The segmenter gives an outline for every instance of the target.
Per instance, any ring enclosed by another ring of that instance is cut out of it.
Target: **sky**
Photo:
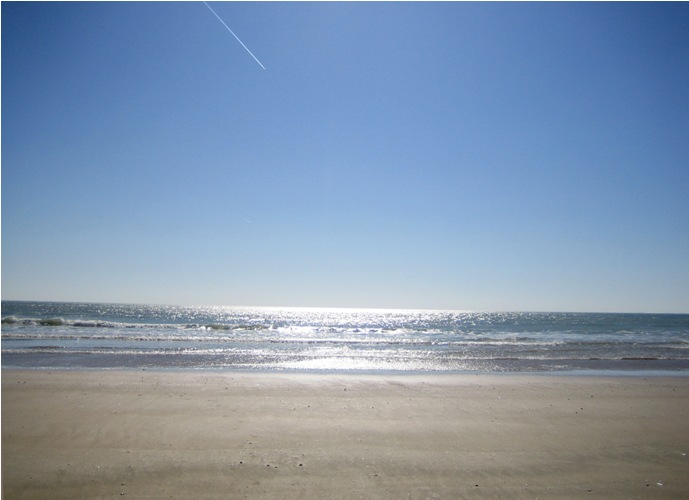
[[[338,3],[208,2],[251,53],[253,57],[202,2],[2,2],[2,299],[176,304],[558,311],[689,312],[689,3]]]

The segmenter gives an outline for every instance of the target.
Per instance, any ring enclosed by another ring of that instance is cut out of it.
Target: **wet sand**
[[[6,370],[2,370],[2,476],[3,498],[421,498],[689,498],[689,377],[606,377],[471,375],[412,376],[261,374],[199,372]]]

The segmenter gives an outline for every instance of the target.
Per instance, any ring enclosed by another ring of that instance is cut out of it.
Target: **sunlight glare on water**
[[[477,370],[481,371],[528,370],[552,371],[575,367],[598,368],[612,366],[633,369],[660,367],[689,368],[689,315],[656,315],[510,312],[502,313],[459,311],[301,308],[277,307],[174,306],[2,301],[2,366],[55,367],[183,367],[268,370],[415,371]]]

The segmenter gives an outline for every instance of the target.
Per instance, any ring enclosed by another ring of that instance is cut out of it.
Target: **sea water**
[[[391,310],[138,305],[116,304],[2,301],[2,366],[32,368],[97,368],[208,369],[229,370],[422,373],[427,372],[529,372],[614,371],[627,373],[672,372],[689,374],[689,314],[630,314],[443,311],[431,310]]]

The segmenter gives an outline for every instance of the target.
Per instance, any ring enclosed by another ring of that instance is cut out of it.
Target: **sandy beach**
[[[689,498],[689,377],[595,377],[499,375],[388,376],[139,371],[41,371],[2,370],[2,482],[4,498],[386,498]]]

